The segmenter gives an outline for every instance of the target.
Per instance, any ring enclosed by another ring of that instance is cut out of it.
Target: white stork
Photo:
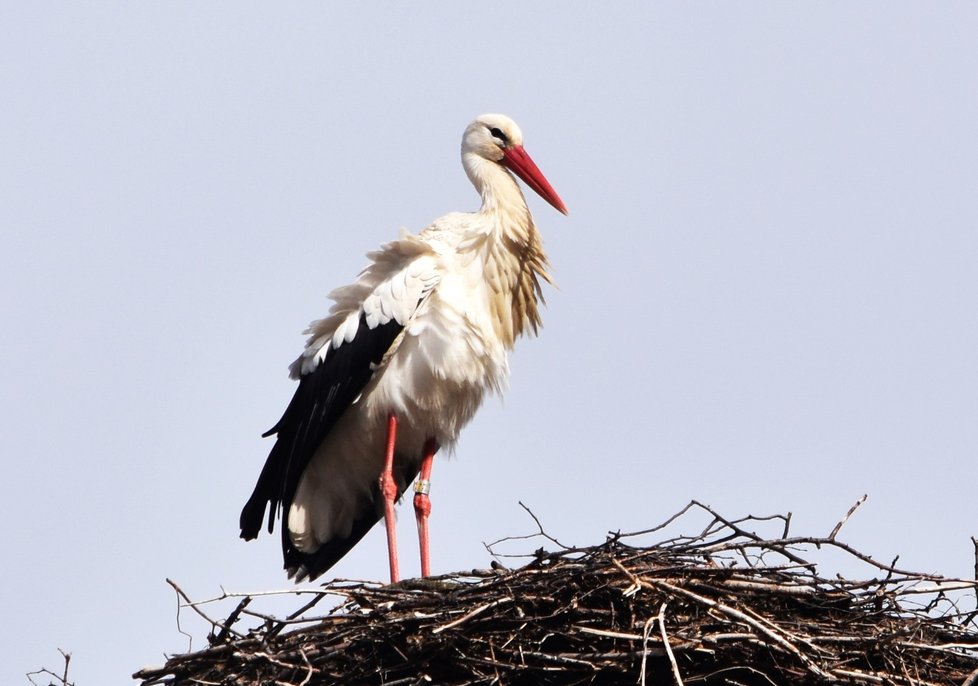
[[[558,211],[567,214],[563,202],[525,151],[521,129],[505,115],[489,114],[478,117],[465,129],[461,149],[463,167],[482,199],[480,212],[445,214],[416,236],[403,231],[400,238],[367,255],[371,261],[354,283],[331,292],[333,305],[328,316],[309,325],[306,349],[289,369],[299,385],[281,420],[264,436],[277,436],[254,490],[240,515],[241,538],[256,539],[268,508],[268,531],[281,507],[284,567],[297,581],[319,577],[352,548],[383,515],[386,522],[392,583],[399,580],[393,504],[417,476],[415,506],[421,550],[422,576],[430,575],[428,546],[429,482],[433,456],[441,446],[450,449],[489,391],[501,392],[509,378],[507,354],[520,334],[539,329],[540,279],[550,281],[540,237],[512,171]]]

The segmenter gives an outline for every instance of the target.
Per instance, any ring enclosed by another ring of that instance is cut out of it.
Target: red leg
[[[419,476],[415,486],[416,494],[414,498],[414,502],[419,538],[421,561],[421,573],[422,577],[430,576],[430,566],[428,520],[431,509],[429,496],[431,471],[434,456],[439,447],[437,443],[433,438],[428,438],[424,445],[424,452]]]
[[[393,466],[396,438],[397,420],[394,414],[390,413],[388,417],[387,437],[384,468],[378,482],[380,492],[385,502],[384,514],[388,545],[391,583],[395,583],[399,580],[399,576],[394,511],[394,505],[397,494],[397,485],[393,475]]]

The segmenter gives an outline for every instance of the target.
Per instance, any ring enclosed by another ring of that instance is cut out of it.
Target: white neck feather
[[[524,233],[532,222],[525,199],[516,180],[511,173],[499,164],[488,160],[474,153],[465,153],[463,157],[463,165],[470,180],[480,195],[482,202],[481,213],[485,215],[496,215],[497,221],[492,223],[505,230],[515,223]]]
[[[517,337],[528,328],[535,333],[540,323],[538,301],[541,296],[539,278],[550,281],[547,271],[547,260],[524,197],[514,177],[503,166],[472,153],[465,153],[463,157],[463,164],[469,177],[482,199],[480,214],[489,221],[480,222],[485,233],[484,270],[493,292],[492,306],[497,334],[507,347],[511,347]]]

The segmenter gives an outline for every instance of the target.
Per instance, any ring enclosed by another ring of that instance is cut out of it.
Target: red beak
[[[504,148],[504,155],[501,163],[517,175],[542,198],[563,214],[568,214],[567,208],[545,177],[522,147]]]

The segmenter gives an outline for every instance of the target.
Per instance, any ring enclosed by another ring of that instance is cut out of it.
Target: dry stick
[[[914,649],[920,651],[929,651],[954,655],[960,655],[961,651],[968,650],[974,650],[976,647],[976,643],[948,643],[936,645],[931,645],[923,643],[908,641],[897,641],[895,645]]]
[[[917,573],[895,567],[892,563],[888,565],[879,561],[868,555],[860,552],[848,545],[832,539],[819,537],[794,537],[778,540],[779,546],[776,552],[790,557],[789,553],[780,549],[780,546],[796,546],[800,545],[831,546],[841,549],[856,558],[882,571],[914,579],[945,580],[938,575]],[[720,547],[715,550],[725,550],[729,549]],[[805,563],[809,566],[814,566],[810,563]]]
[[[68,686],[68,670],[71,657],[71,653],[67,653],[63,650],[59,648],[59,652],[63,655],[65,664],[62,678],[62,682],[64,686]]]
[[[702,680],[709,682],[716,676],[729,671],[747,671],[761,677],[772,686],[780,686],[772,681],[770,677],[765,673],[751,667],[744,665],[738,665],[736,666],[719,669],[705,676]]]
[[[806,636],[793,634],[784,627],[764,617],[748,607],[745,609],[744,614],[750,616],[773,631],[779,632],[787,638],[799,643],[803,643],[815,652],[824,652],[824,650],[817,648]]]
[[[458,626],[468,621],[474,617],[489,609],[508,602],[513,602],[515,598],[509,597],[505,597],[484,604],[476,608],[462,617],[447,624],[442,625],[432,630],[432,634],[437,634],[447,629]]]
[[[967,678],[962,684],[962,686],[975,686],[975,684],[978,684],[978,669],[975,669]]]
[[[538,537],[542,537],[550,541],[559,547],[565,552],[584,552],[588,549],[581,549],[565,545],[561,543],[555,538],[546,533],[537,517],[521,500],[517,502],[530,516],[534,521],[538,529],[537,533],[527,535],[506,537],[487,543],[483,542],[483,546],[489,554],[496,558],[505,557],[520,557],[524,558],[533,556],[524,554],[512,555],[497,553],[492,548],[501,543],[519,540],[528,540]]]
[[[721,523],[736,534],[755,542],[760,542],[763,540],[757,534],[748,531],[738,526],[735,521],[727,519],[714,510],[710,506],[705,505],[694,499],[692,503],[704,510],[713,516],[717,522]],[[737,521],[747,521],[753,519],[759,519],[747,517]]]
[[[761,591],[778,594],[808,597],[813,596],[818,590],[810,585],[802,585],[782,583],[770,583],[766,582],[742,580],[733,578],[720,581],[726,587],[750,591]]]
[[[841,676],[846,676],[859,680],[882,684],[887,680],[880,676],[853,670],[839,669],[835,671]]]
[[[652,625],[655,621],[656,617],[650,617],[646,622],[643,628],[643,633],[642,637],[643,643],[643,647],[640,671],[640,686],[646,686],[646,672],[647,658],[649,654],[648,645]]]
[[[784,527],[780,538],[787,538],[789,532],[792,513],[788,512],[784,519]]]
[[[599,629],[582,625],[572,625],[572,628],[585,633],[608,638],[614,638],[633,641],[638,640],[643,640],[643,635],[634,634],[614,631]]]
[[[627,569],[616,559],[611,559],[612,563],[628,577],[631,583],[629,587],[623,590],[622,594],[626,597],[633,595],[643,586],[642,581],[635,575]]]
[[[249,654],[243,653],[235,653],[234,656],[239,657],[247,661],[251,661],[264,660],[271,664],[291,670],[298,671],[299,666],[278,659],[267,652],[263,651],[257,651]]]
[[[181,610],[183,606],[181,602],[180,593],[179,591],[175,597],[176,603],[176,611],[175,620],[177,631],[188,638],[188,652],[193,649],[193,635],[183,630],[181,623]],[[169,578],[166,582],[170,583]]]
[[[299,652],[308,670],[306,675],[302,682],[297,686],[307,686],[310,681],[312,676],[314,672],[318,671],[313,667],[306,654],[304,650],[300,647]]]
[[[748,515],[739,519],[731,520],[733,523],[738,524],[742,522],[756,522],[777,520],[780,519],[785,523],[780,537],[782,538],[786,537],[790,524],[792,513],[788,512],[786,515],[778,514],[762,516]]]
[[[974,568],[975,572],[975,579],[978,580],[978,537],[970,537],[974,547],[975,559],[975,564]]]
[[[546,533],[537,517],[522,501],[518,501],[518,504],[532,517],[538,528],[539,534],[552,542],[566,551],[574,550],[572,546],[567,546],[561,543],[556,539]]]
[[[852,669],[837,669],[835,671],[838,676],[842,676],[866,682],[881,684],[892,684],[894,675],[889,673],[882,674],[874,674]],[[939,684],[923,680],[910,678],[906,676],[907,683],[913,686],[942,686]]]
[[[333,588],[324,587],[316,588],[301,588],[260,591],[227,591],[222,588],[222,595],[203,600],[194,601],[187,605],[203,605],[216,603],[235,598],[257,598],[267,596],[275,596],[286,595],[290,596],[311,595],[321,596],[326,595],[333,595],[348,598],[351,592],[371,586],[379,586],[379,582],[371,582],[336,578],[330,584],[350,583],[352,585]]]
[[[658,619],[661,637],[663,641],[666,652],[672,667],[673,673],[677,686],[684,686],[679,669],[668,638],[665,627],[665,611],[668,601],[664,601],[661,606],[658,615]]]
[[[50,670],[45,668],[38,670],[26,673],[26,675],[31,683],[37,685],[32,676],[43,674],[47,674],[59,680],[62,686],[72,686],[68,681],[68,669],[71,657],[71,653],[67,653],[62,649],[58,648],[58,652],[64,657],[64,667],[63,674],[59,676]]]
[[[635,537],[659,531],[667,527],[696,505],[696,501],[690,501],[689,503],[661,524],[651,528],[630,533],[618,534],[621,537]]]
[[[901,595],[938,593],[944,593],[948,591],[971,589],[978,589],[978,582],[953,579],[948,578],[946,582],[935,582],[929,586],[910,586],[898,589]]]
[[[831,675],[823,671],[794,645],[777,631],[764,625],[763,623],[736,609],[700,595],[681,587],[661,581],[653,580],[645,581],[641,583],[647,587],[663,589],[686,596],[706,606],[717,610],[731,617],[738,619],[752,627],[798,658],[814,673],[823,678],[832,679]],[[778,630],[784,632],[783,628]]]
[[[855,512],[868,498],[868,494],[864,494],[848,511],[842,519],[835,526],[829,536],[829,539],[834,541],[837,535],[841,529],[848,520]]]
[[[738,541],[733,547],[741,550],[751,544],[765,543],[763,539],[754,533],[737,526],[736,522],[726,519],[711,508],[693,499],[693,503],[710,514],[719,522],[731,530],[734,533],[726,538],[735,540],[738,536],[748,539],[749,543],[745,545],[744,542]],[[790,552],[786,545],[778,549],[779,553],[793,562],[800,564],[809,564],[805,560]],[[723,549],[723,540],[712,543],[704,542],[703,549],[707,551],[714,549]],[[708,534],[705,530],[701,537],[705,539]],[[782,541],[791,540],[782,538]]]
[[[553,655],[545,653],[526,651],[520,649],[521,655],[535,658],[548,663],[568,665],[579,666],[587,666],[593,670],[597,669],[594,664],[588,661],[564,655]]]
[[[242,612],[252,600],[249,596],[240,601],[237,606],[226,619],[223,627],[214,640],[215,643],[222,643],[226,641],[231,630],[232,625],[238,620]]]
[[[211,618],[198,608],[187,595],[175,582],[166,577],[166,582],[175,590],[177,594],[185,600],[187,605],[191,609],[205,620],[210,623],[213,628],[224,630],[225,628],[221,623]],[[244,636],[228,626],[226,630],[239,638]],[[178,630],[179,628],[179,606],[178,604]]]
[[[323,592],[318,594],[311,600],[289,615],[284,620],[280,620],[274,628],[270,630],[266,638],[270,638],[276,636],[284,629],[299,618],[306,612],[319,603],[327,594]],[[350,598],[348,593],[345,598]]]

